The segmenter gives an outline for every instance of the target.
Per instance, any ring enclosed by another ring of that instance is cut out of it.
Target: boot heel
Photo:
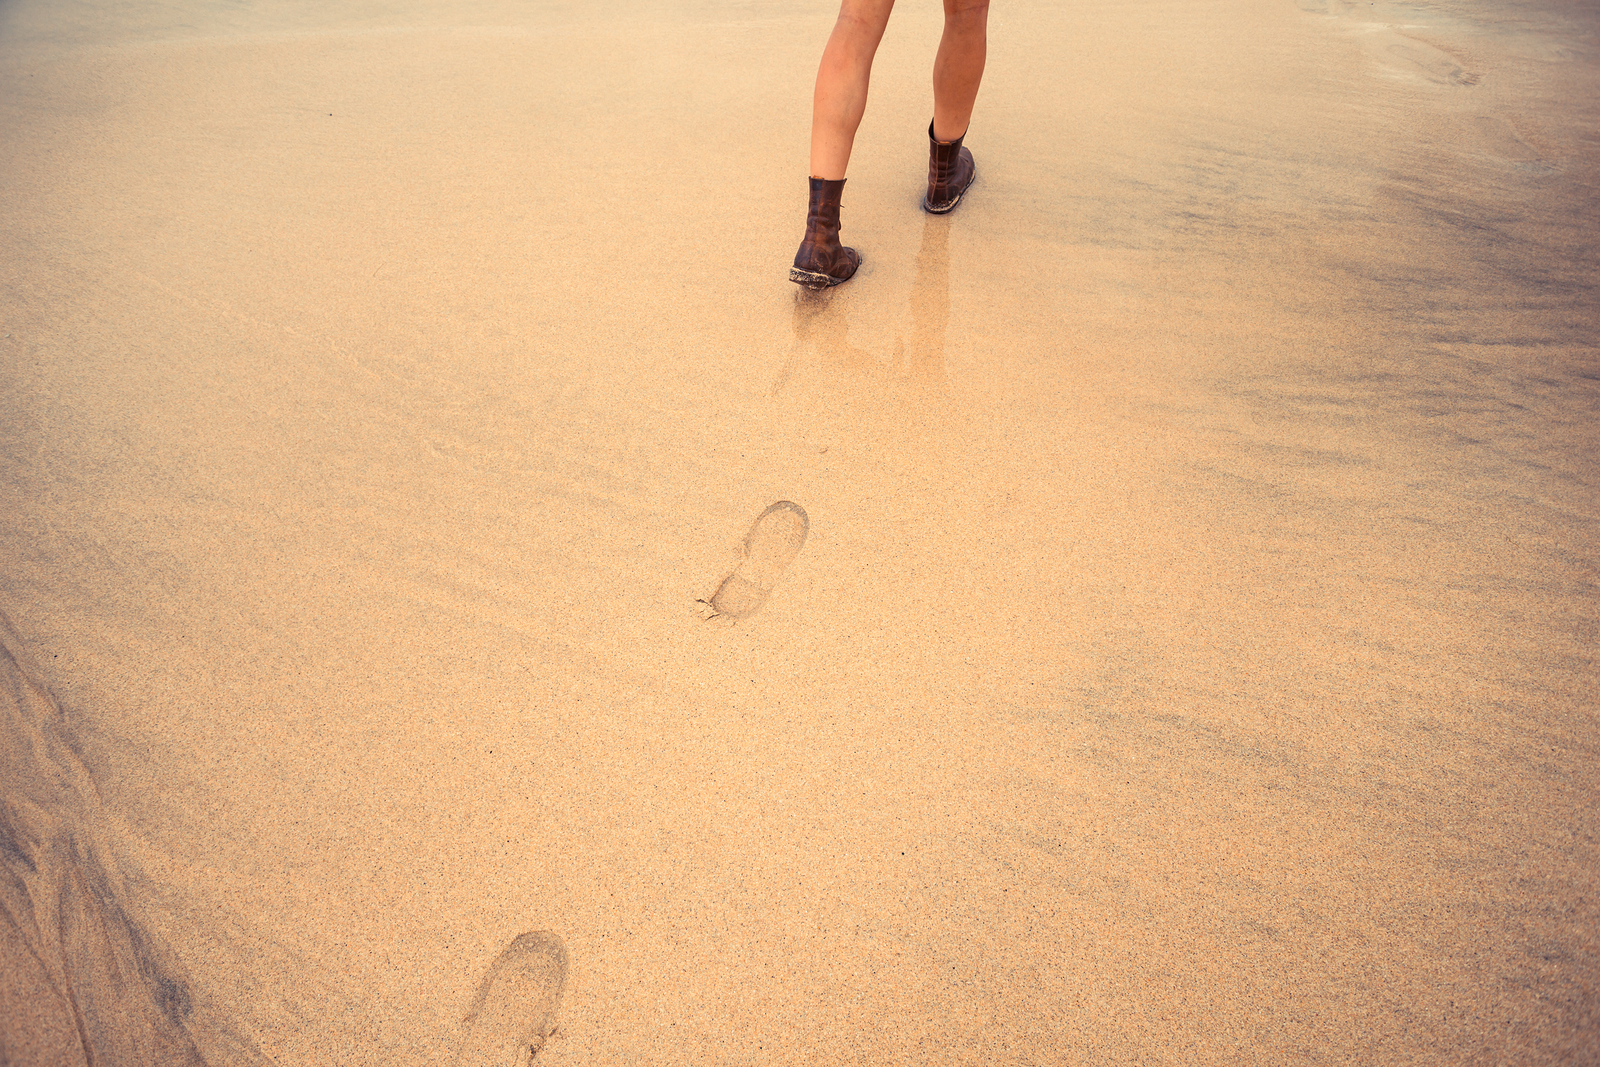
[[[812,177],[809,181],[810,200],[805,236],[794,258],[790,274],[791,281],[813,290],[829,288],[848,280],[858,268],[860,259],[855,250],[841,245],[839,238],[839,215],[844,179],[830,180]]]

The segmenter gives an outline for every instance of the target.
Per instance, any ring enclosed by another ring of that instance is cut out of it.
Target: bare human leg
[[[893,7],[894,0],[843,0],[836,23],[823,54],[815,84],[810,159],[810,176],[827,180],[844,180],[856,132],[865,109],[873,60]]]
[[[976,168],[971,152],[961,145],[969,124],[986,59],[987,0],[944,0],[945,26],[933,71],[934,115],[929,127],[930,151],[927,194],[922,205],[929,213],[944,214],[954,209],[975,178]]]
[[[809,202],[806,232],[789,273],[791,280],[811,290],[822,290],[851,279],[861,263],[857,251],[841,245],[839,214],[845,176],[854,137],[865,109],[872,62],[895,0],[844,0],[820,64],[815,87],[810,161]]]
[[[933,71],[934,114],[933,119],[933,137],[940,141],[950,141],[965,136],[985,67],[988,0],[944,0],[945,24]]]

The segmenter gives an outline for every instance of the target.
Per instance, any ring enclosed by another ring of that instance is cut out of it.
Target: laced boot
[[[820,290],[842,283],[852,277],[860,263],[860,256],[854,249],[841,246],[839,238],[839,222],[840,203],[845,179],[829,180],[810,177],[810,202],[805,236],[796,254],[790,273],[790,280],[809,289]]]
[[[964,135],[951,141],[939,141],[934,137],[933,125],[930,121],[929,131],[930,151],[928,178],[928,191],[922,206],[925,211],[936,214],[946,213],[955,208],[975,178],[975,163],[971,152],[961,146]]]

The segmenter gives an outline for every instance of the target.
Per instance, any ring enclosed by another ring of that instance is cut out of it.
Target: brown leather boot
[[[970,151],[962,147],[962,137],[942,142],[935,139],[932,121],[929,127],[930,153],[928,179],[928,192],[923,203],[924,210],[930,213],[943,214],[955,208],[975,178],[975,163]]]
[[[830,180],[810,177],[810,203],[805,236],[795,257],[790,273],[791,281],[816,291],[840,284],[854,275],[860,263],[860,257],[854,249],[841,246],[839,239],[839,215],[842,192],[846,179]]]

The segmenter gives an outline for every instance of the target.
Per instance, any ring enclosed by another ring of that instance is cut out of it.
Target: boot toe
[[[836,279],[832,284],[838,284],[848,280],[855,274],[861,263],[861,256],[854,248],[846,247],[841,247],[841,254],[832,274]]]

